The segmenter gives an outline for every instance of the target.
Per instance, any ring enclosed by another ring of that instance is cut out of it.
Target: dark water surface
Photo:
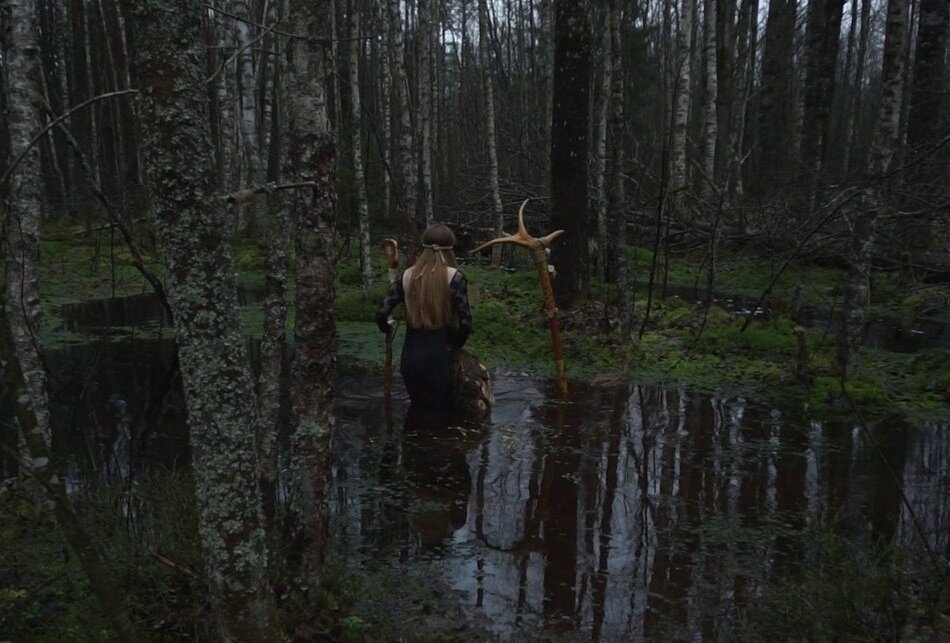
[[[913,515],[941,561],[950,556],[950,442],[945,425],[906,426],[880,419],[868,427],[804,419],[735,398],[718,398],[681,388],[629,384],[601,386],[572,382],[570,400],[559,401],[554,383],[517,373],[495,372],[496,405],[489,420],[481,424],[416,417],[407,410],[403,388],[397,383],[392,415],[387,416],[379,375],[348,370],[339,377],[334,505],[337,538],[342,548],[380,563],[396,560],[431,565],[435,582],[452,587],[474,621],[503,638],[520,638],[540,631],[583,639],[618,640],[719,637],[736,633],[743,609],[761,599],[771,579],[805,568],[816,555],[813,531],[832,521],[855,543],[890,542],[919,552],[923,546]],[[150,470],[190,466],[180,383],[174,375],[174,351],[169,342],[138,340],[77,346],[48,353],[57,428],[54,449],[67,466],[72,488],[139,477]]]

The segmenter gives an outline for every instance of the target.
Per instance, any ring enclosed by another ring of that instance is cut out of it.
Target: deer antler
[[[520,207],[518,217],[518,230],[516,234],[490,240],[474,249],[473,253],[501,243],[511,243],[527,248],[532,254],[533,261],[537,269],[545,304],[545,311],[549,319],[553,352],[561,394],[566,400],[567,394],[567,384],[564,366],[563,353],[560,339],[558,317],[558,310],[555,303],[549,272],[546,249],[550,247],[551,242],[564,233],[564,230],[557,230],[543,237],[537,238],[531,236],[527,231],[523,221],[524,210],[528,202],[527,198]]]
[[[500,243],[511,243],[520,245],[531,250],[536,250],[538,244],[546,248],[550,246],[551,242],[559,236],[564,233],[564,230],[557,230],[543,237],[537,238],[532,237],[527,231],[523,219],[524,210],[527,204],[530,199],[526,199],[520,206],[518,216],[518,231],[516,234],[494,239],[484,243],[475,248],[470,252],[475,253],[493,246]]]

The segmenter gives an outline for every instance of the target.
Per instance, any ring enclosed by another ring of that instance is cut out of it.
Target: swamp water
[[[881,419],[865,427],[797,417],[738,398],[717,398],[681,388],[630,384],[599,386],[572,381],[569,401],[559,400],[555,383],[512,372],[494,372],[496,403],[490,419],[481,424],[420,418],[409,412],[398,376],[391,415],[387,413],[380,375],[344,368],[339,378],[333,503],[335,542],[362,565],[423,565],[435,584],[449,589],[472,623],[502,639],[651,640],[741,637],[751,612],[771,600],[778,580],[801,577],[829,560],[828,529],[857,552],[878,544],[925,559],[928,548],[944,571],[950,555],[950,446],[946,425],[907,426]],[[48,350],[53,408],[59,430],[53,441],[74,491],[107,482],[148,481],[148,472],[190,467],[183,401],[171,342],[131,337]],[[889,613],[862,615],[881,635],[898,634],[902,625]],[[13,465],[6,460],[3,477],[11,475]],[[8,426],[0,438],[11,442]]]

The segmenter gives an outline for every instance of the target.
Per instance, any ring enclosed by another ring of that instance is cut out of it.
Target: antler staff
[[[557,372],[560,393],[563,397],[567,397],[567,386],[562,347],[559,332],[558,309],[555,303],[550,277],[546,251],[550,246],[552,241],[564,233],[564,230],[557,230],[543,237],[537,238],[531,236],[526,230],[523,219],[524,210],[529,200],[527,199],[521,204],[518,215],[518,230],[516,234],[491,240],[474,249],[472,253],[503,243],[509,243],[522,246],[531,251],[533,261],[538,271],[545,305],[545,312],[549,320],[550,326],[553,353]]]
[[[393,369],[393,347],[395,331],[395,320],[389,319],[389,331],[386,333],[385,346],[384,391],[386,399],[390,399],[392,389]],[[377,249],[387,257],[388,273],[388,280],[391,286],[397,281],[399,260],[398,244],[395,239],[388,238],[381,241]]]

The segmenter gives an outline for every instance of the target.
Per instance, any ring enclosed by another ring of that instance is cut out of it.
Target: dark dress
[[[472,320],[467,291],[467,281],[461,272],[457,271],[448,285],[451,292],[451,302],[458,324],[457,328],[449,326],[434,330],[417,329],[408,324],[401,359],[400,369],[413,406],[421,410],[447,412],[452,410],[453,392],[452,359],[454,352],[462,348],[472,329]],[[377,310],[376,322],[382,332],[388,332],[388,317],[397,305],[406,301],[402,277],[391,285],[388,294]]]

